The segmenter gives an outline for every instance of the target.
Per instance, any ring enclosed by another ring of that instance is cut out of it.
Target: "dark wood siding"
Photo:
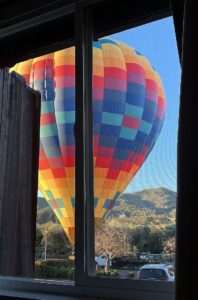
[[[4,275],[27,276],[33,276],[34,266],[35,236],[36,213],[38,172],[39,136],[40,94],[35,92],[26,86],[24,79],[15,73],[9,74],[8,70],[0,70],[0,273]]]

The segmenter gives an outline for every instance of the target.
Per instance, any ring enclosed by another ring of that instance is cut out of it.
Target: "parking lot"
[[[122,269],[118,269],[119,278],[123,279],[130,278],[135,279],[137,278],[138,270],[135,270],[131,271]],[[132,276],[134,273],[134,277]]]

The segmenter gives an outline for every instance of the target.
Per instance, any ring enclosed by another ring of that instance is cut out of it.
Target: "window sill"
[[[137,289],[135,290],[123,289],[122,286],[117,286],[109,288],[94,286],[94,284],[91,286],[86,285],[82,286],[76,286],[70,282],[70,284],[57,282],[38,280],[32,279],[22,278],[0,277],[0,295],[8,296],[23,297],[27,299],[44,300],[76,300],[81,299],[81,300],[89,298],[94,300],[98,298],[107,299],[116,299],[147,300],[174,300],[174,284],[170,282],[162,283],[158,282],[158,289],[152,291],[144,289],[144,290]],[[160,286],[164,286],[165,283],[167,286],[167,293],[164,289],[160,291]],[[150,286],[152,284],[150,281]],[[155,283],[153,285],[155,288]],[[145,284],[146,287],[146,281]]]

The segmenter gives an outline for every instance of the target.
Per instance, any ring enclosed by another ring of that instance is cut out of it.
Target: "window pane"
[[[94,183],[95,225],[95,254],[96,276],[105,276],[117,278],[125,278],[173,281],[175,276],[170,276],[168,266],[175,264],[175,242],[176,182],[176,154],[180,72],[173,22],[171,17],[142,26],[125,31],[94,41],[93,48],[93,121],[94,143]]]

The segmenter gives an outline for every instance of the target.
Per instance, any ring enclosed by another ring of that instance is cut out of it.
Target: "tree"
[[[37,223],[36,228],[36,247],[39,247],[41,243],[43,237],[40,229],[40,227]]]
[[[57,256],[65,254],[69,254],[71,252],[72,246],[68,238],[65,233],[64,229],[63,228],[60,224],[52,224],[52,226],[50,226],[48,236],[48,241],[49,247],[53,253]]]
[[[41,241],[41,245],[44,246],[44,260],[48,259],[47,258],[48,241],[48,235],[49,229],[52,224],[51,222],[47,222],[47,223],[40,225],[40,231],[43,237]]]
[[[143,226],[139,226],[132,230],[130,234],[130,237],[131,243],[137,247],[138,252],[143,252],[158,253],[158,254],[162,252],[163,248],[163,231],[159,229],[155,229],[150,227],[147,225]]]
[[[48,222],[44,224],[37,224],[37,247],[40,246],[44,247],[44,258],[46,261],[47,255],[49,251],[54,255],[58,256],[64,254],[69,254],[69,251],[70,253],[72,247],[70,242],[67,237],[61,225],[59,224],[55,224],[51,222]]]
[[[163,244],[163,252],[167,254],[170,254],[175,253],[175,237],[171,237],[167,239],[166,239]]]
[[[96,254],[97,255],[104,255],[106,258],[107,263],[106,264],[105,271],[107,271],[109,266],[110,266],[114,257],[119,257],[127,255],[130,253],[130,246],[128,237],[128,233],[124,230],[120,229],[114,229],[106,225],[106,226],[100,228],[96,228],[95,242]]]
[[[55,214],[51,208],[51,207],[47,206],[49,207],[42,208],[37,211],[37,223],[40,224],[44,224],[50,221],[51,222],[55,223],[59,223],[59,222]]]

